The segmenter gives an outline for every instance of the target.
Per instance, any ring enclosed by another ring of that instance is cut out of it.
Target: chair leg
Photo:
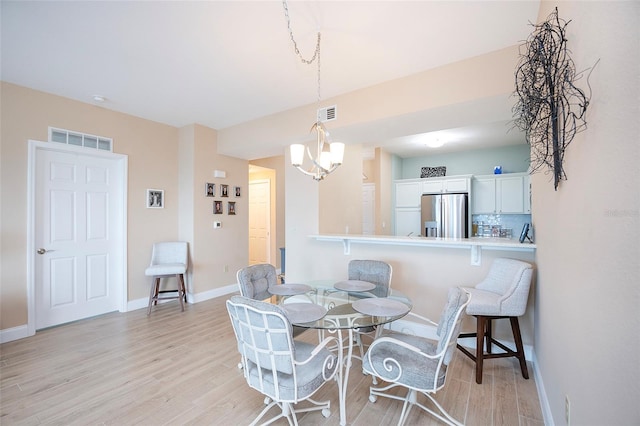
[[[515,342],[516,346],[516,356],[519,361],[523,378],[529,379],[529,377],[525,359],[523,346],[521,336],[518,317],[510,317],[510,321]]]
[[[186,286],[185,281],[184,274],[181,274],[181,281],[183,294],[183,298],[185,303],[187,302],[187,297]]]
[[[475,359],[476,365],[476,383],[481,385],[483,374],[483,362],[484,358],[483,354],[484,348],[484,343],[487,323],[486,317],[482,316],[477,316],[476,350],[476,355]]]
[[[152,306],[155,303],[157,306],[157,301],[159,285],[160,278],[154,277],[153,276],[151,286],[149,299],[148,310],[147,315],[150,315]]]
[[[489,317],[484,317],[486,321],[485,328],[485,332],[486,352],[488,353],[492,353],[492,323],[492,319]]]
[[[184,292],[185,287],[184,283],[183,274],[176,274],[176,278],[178,282],[178,298],[180,302],[182,312],[184,312],[184,304],[185,290]]]

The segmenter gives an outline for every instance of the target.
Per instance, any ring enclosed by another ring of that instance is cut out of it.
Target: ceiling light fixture
[[[430,139],[432,140],[427,140],[425,143],[426,146],[430,148],[437,148],[441,147],[445,144],[444,140],[438,139]]]
[[[311,128],[311,132],[315,134],[315,147],[313,141],[306,144],[292,144],[290,148],[291,164],[303,173],[310,176],[315,180],[319,181],[332,172],[343,163],[344,151],[344,143],[332,142],[329,133],[326,128],[321,122],[319,117],[316,117],[316,121]],[[319,106],[321,98],[321,68],[320,53],[321,33],[318,31],[315,51],[312,58],[307,60],[300,53],[292,32],[288,8],[286,0],[283,0],[283,5],[290,37],[296,54],[304,64],[310,65],[317,60],[317,101]],[[305,159],[305,153],[310,162],[309,166],[304,167]]]
[[[100,103],[105,102],[105,97],[100,95],[93,95],[92,98],[95,102],[99,102]]]

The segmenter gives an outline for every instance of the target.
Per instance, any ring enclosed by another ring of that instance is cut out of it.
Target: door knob
[[[47,250],[43,248],[39,248],[37,251],[38,254],[42,255],[46,253],[47,251]]]

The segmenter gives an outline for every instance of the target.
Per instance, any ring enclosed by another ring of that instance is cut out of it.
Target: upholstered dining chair
[[[522,374],[525,379],[529,378],[521,336],[518,317],[523,315],[526,309],[533,270],[531,264],[519,260],[504,258],[497,258],[493,262],[486,277],[474,288],[466,288],[472,296],[472,301],[466,309],[467,314],[477,318],[476,333],[461,333],[460,338],[476,337],[476,350],[474,355],[460,344],[456,347],[475,362],[476,378],[476,383],[482,384],[483,364],[485,359],[508,357],[516,357],[519,361]],[[509,319],[516,348],[515,352],[492,336],[492,321],[498,319]],[[492,344],[496,345],[505,352],[492,353]]]
[[[266,295],[268,288],[278,284],[278,278],[276,268],[270,264],[256,264],[242,268],[237,271],[237,280],[241,295],[248,298],[254,299],[258,298],[259,299]]]
[[[330,416],[330,401],[318,402],[311,398],[322,385],[333,378],[337,371],[338,359],[326,346],[336,344],[336,337],[328,337],[317,345],[293,339],[292,327],[284,311],[279,306],[241,296],[233,296],[226,303],[228,311],[237,341],[237,348],[241,355],[244,366],[244,376],[249,386],[266,396],[266,406],[251,424],[255,425],[273,406],[280,407],[280,413],[263,424],[269,424],[282,417],[286,417],[289,423],[297,425],[296,413],[321,410],[323,417]],[[304,401],[311,403],[309,407],[300,407],[296,405]]]
[[[348,280],[354,280],[365,281],[376,285],[375,289],[371,290],[371,293],[378,297],[387,297],[391,285],[392,271],[391,265],[383,261],[377,260],[355,260],[351,260],[348,265]]]
[[[185,274],[188,266],[188,242],[161,242],[153,244],[152,251],[151,262],[145,271],[145,276],[152,276],[152,281],[147,315],[150,315],[152,306],[157,304],[159,300],[172,299],[180,300],[181,310],[184,311],[184,302],[186,302]],[[175,277],[177,278],[177,288],[160,290],[160,284],[161,278]],[[165,293],[177,293],[173,296],[160,296]]]
[[[392,270],[392,266],[384,261],[376,260],[364,260],[356,259],[350,261],[348,265],[348,279],[351,280],[365,281],[376,285],[376,287],[369,292],[378,297],[387,297],[391,286]],[[374,338],[375,327],[365,327],[353,331],[356,343],[360,351],[360,358],[362,358],[364,351],[362,336],[368,336],[369,340]]]
[[[376,402],[378,395],[404,402],[398,425],[404,424],[414,404],[449,425],[461,425],[436,401],[434,394],[445,386],[447,369],[455,351],[456,340],[460,330],[463,311],[468,305],[470,300],[469,293],[459,287],[449,289],[446,305],[437,324],[429,319],[415,315],[425,321],[426,325],[437,326],[438,341],[415,335],[384,329],[370,346],[363,359],[363,371],[388,383],[386,386],[375,387],[376,381],[370,388],[370,402]],[[435,411],[418,401],[418,394],[426,396],[439,412]],[[390,390],[397,387],[407,388],[407,393],[403,395]]]

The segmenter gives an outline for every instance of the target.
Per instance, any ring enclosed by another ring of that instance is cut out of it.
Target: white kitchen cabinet
[[[495,177],[483,178],[478,177],[473,179],[472,188],[472,192],[473,214],[492,214],[496,212],[496,181]]]
[[[472,186],[473,214],[526,214],[530,213],[529,183],[529,177],[527,174],[515,173],[513,174],[474,177]]]
[[[424,180],[422,188],[422,193],[458,192],[468,192],[470,184],[470,177],[456,177],[454,178],[429,178]]]
[[[422,182],[415,180],[396,183],[395,206],[397,208],[403,208],[420,207],[420,201],[422,193]]]
[[[421,220],[421,213],[420,208],[407,208],[403,209],[395,209],[395,235],[398,236],[417,235],[417,236],[421,235],[421,228],[420,224]]]

